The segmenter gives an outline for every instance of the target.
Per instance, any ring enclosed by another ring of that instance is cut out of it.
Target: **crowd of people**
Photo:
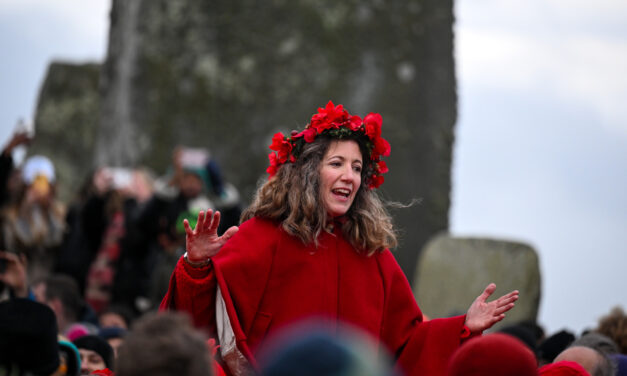
[[[15,134],[0,154],[1,247],[0,252],[0,374],[49,375],[405,375],[627,375],[627,315],[618,307],[580,336],[564,331],[547,336],[537,323],[525,322],[488,333],[516,305],[517,290],[490,300],[496,286],[489,284],[462,316],[430,320],[422,316],[407,281],[389,249],[396,245],[396,232],[385,205],[376,192],[389,168],[383,160],[392,148],[381,135],[382,117],[374,112],[362,118],[331,102],[318,110],[303,130],[273,136],[267,182],[259,187],[251,205],[242,212],[236,190],[223,180],[217,163],[205,149],[176,148],[170,171],[157,178],[146,168],[102,167],[91,173],[70,203],[60,203],[55,194],[57,177],[53,163],[46,156],[32,155],[21,166],[13,166],[12,150],[30,140],[26,134]]]

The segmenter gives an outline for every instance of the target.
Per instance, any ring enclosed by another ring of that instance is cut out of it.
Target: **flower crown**
[[[389,156],[391,148],[389,144],[381,135],[382,116],[377,113],[370,113],[363,120],[358,116],[349,114],[341,104],[336,106],[330,100],[325,108],[319,108],[318,113],[313,115],[310,122],[300,134],[294,130],[289,138],[279,132],[275,134],[269,147],[274,151],[269,154],[270,165],[266,170],[269,174],[269,178],[273,177],[281,166],[287,162],[294,163],[299,156],[304,144],[313,142],[318,135],[327,135],[333,138],[342,139],[357,136],[363,136],[367,137],[366,148],[368,149],[373,168],[368,177],[368,187],[371,189],[379,187],[384,181],[382,174],[388,172],[387,164],[380,158]]]

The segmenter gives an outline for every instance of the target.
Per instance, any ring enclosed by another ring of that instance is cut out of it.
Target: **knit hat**
[[[101,328],[98,334],[103,339],[107,340],[115,338],[123,338],[127,333],[126,329],[117,327],[108,327],[104,328]]]
[[[80,375],[80,370],[81,366],[80,355],[77,348],[73,343],[63,340],[59,340],[59,348],[61,355],[64,359],[66,369],[65,374],[71,376],[76,376]]]
[[[543,341],[538,348],[538,358],[544,360],[548,362],[552,362],[557,356],[560,353],[564,350],[575,340],[575,336],[571,333],[567,331],[563,330],[559,332],[554,334]]]
[[[13,299],[0,303],[0,365],[8,365],[12,364],[20,368],[22,372],[29,372],[35,374],[51,374],[56,371],[60,364],[57,337],[57,325],[54,312],[47,306],[27,299]]]
[[[385,352],[376,353],[372,340],[367,334],[345,325],[340,325],[338,332],[332,332],[321,323],[313,320],[301,323],[285,328],[277,334],[269,339],[263,350],[258,354],[262,370],[261,374],[267,376],[286,376],[291,375],[310,376],[325,375],[348,376],[373,376],[394,375]]]
[[[537,371],[537,364],[535,356],[523,342],[507,334],[497,333],[471,339],[460,347],[453,355],[449,363],[448,376],[477,376],[481,375],[504,376],[535,376]]]
[[[74,342],[75,346],[79,349],[84,349],[93,351],[100,355],[104,359],[105,364],[108,368],[112,368],[113,358],[113,350],[111,346],[107,342],[107,341],[98,336],[94,335],[86,335],[75,340]]]
[[[29,184],[33,183],[38,176],[44,176],[48,182],[55,182],[55,170],[53,165],[49,158],[39,155],[35,155],[28,158],[25,163],[22,169],[22,176],[25,183]]]
[[[538,371],[538,375],[547,376],[590,376],[589,374],[582,366],[575,362],[569,361],[559,361],[559,362],[548,364],[542,367]]]

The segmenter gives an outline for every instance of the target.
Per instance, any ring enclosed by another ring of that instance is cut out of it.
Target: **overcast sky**
[[[577,331],[591,326],[615,305],[627,306],[627,121],[627,2],[620,0],[583,1],[579,0],[458,0],[456,4],[456,58],[460,108],[454,159],[451,228],[454,234],[519,240],[534,246],[539,253],[543,278],[543,292],[539,320],[550,333],[564,327]],[[0,142],[5,143],[19,117],[32,118],[38,91],[50,60],[100,61],[104,59],[108,29],[109,0],[1,0],[0,5],[0,47],[3,57],[0,72]]]

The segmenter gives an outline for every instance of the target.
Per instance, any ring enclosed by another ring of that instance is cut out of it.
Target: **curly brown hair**
[[[621,307],[616,306],[612,309],[609,314],[601,318],[596,332],[603,334],[613,340],[619,349],[620,353],[627,355],[627,316]]]
[[[320,166],[324,156],[332,142],[341,142],[339,140],[321,135],[303,147],[302,152],[296,162],[282,165],[275,176],[258,188],[253,203],[242,213],[241,222],[254,217],[259,217],[281,222],[282,228],[288,233],[301,239],[304,244],[317,244],[317,239],[323,231],[329,231],[328,224],[332,221],[322,203],[320,188]],[[343,138],[341,141],[352,140],[358,142],[364,163],[361,175],[362,182],[351,206],[340,222],[344,236],[358,252],[371,255],[372,253],[397,246],[397,239],[391,217],[382,201],[374,190],[368,189],[367,180],[373,168],[364,140],[359,137]]]

